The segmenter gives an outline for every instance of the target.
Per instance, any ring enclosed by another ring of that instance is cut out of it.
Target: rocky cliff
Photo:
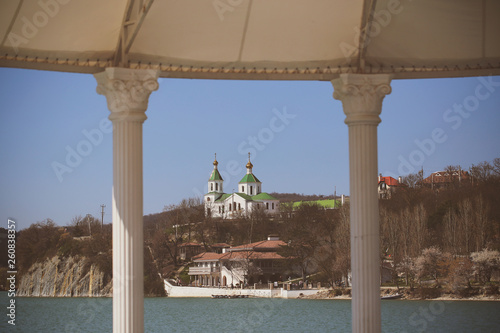
[[[36,263],[31,266],[28,272],[23,275],[20,281],[17,296],[24,296],[68,297],[73,296],[89,297],[112,296],[112,280],[105,281],[103,273],[93,264],[88,263],[86,258],[76,257],[60,258],[56,256],[41,263]]]

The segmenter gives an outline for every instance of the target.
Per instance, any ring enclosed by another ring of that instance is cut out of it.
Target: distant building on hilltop
[[[223,192],[223,179],[218,170],[218,162],[215,157],[213,164],[214,168],[208,181],[208,193],[204,195],[205,215],[217,218],[224,218],[231,219],[248,216],[255,210],[262,210],[263,213],[274,215],[279,213],[279,200],[275,198],[267,193],[261,191],[262,187],[262,183],[252,172],[253,165],[250,161],[250,152],[249,159],[246,165],[247,172],[238,185],[238,192],[230,194]]]
[[[392,177],[389,176],[383,177],[381,173],[378,178],[378,195],[380,199],[387,199],[391,198],[392,195],[397,189],[405,186],[406,185],[402,183],[402,178],[398,176],[398,180]]]
[[[433,189],[439,189],[447,187],[453,184],[459,184],[462,182],[470,180],[470,176],[468,172],[458,169],[459,170],[440,171],[434,172],[428,177],[422,180],[422,186],[430,187]]]

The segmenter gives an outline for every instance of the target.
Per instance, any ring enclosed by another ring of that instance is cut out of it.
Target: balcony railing
[[[219,267],[190,267],[189,270],[188,275],[205,275],[213,273],[219,272]]]

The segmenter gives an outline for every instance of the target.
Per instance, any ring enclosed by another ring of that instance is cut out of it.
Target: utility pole
[[[103,224],[104,208],[107,207],[103,204],[100,205],[101,209],[101,226],[103,229]]]
[[[334,188],[334,202],[333,207],[335,210],[336,206],[336,186],[334,186],[335,190]]]
[[[89,214],[86,215],[86,216],[89,229],[89,235],[91,238],[91,226],[90,219],[91,215]]]

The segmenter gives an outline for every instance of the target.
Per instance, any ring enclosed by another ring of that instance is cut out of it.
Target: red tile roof
[[[379,179],[380,179],[378,183],[384,182],[389,186],[397,186],[402,185],[399,182],[399,181],[392,177],[388,176],[384,177],[379,177]]]
[[[197,262],[204,261],[230,260],[235,260],[248,259],[255,260],[257,259],[262,260],[283,259],[283,257],[275,252],[266,252],[244,251],[239,251],[235,252],[229,252],[220,254],[212,252],[204,252],[193,257],[193,261]]]
[[[244,251],[238,251],[236,252],[229,252],[225,253],[221,260],[235,260],[246,259],[257,260],[255,259],[263,260],[280,259],[284,259],[283,257],[275,252],[266,252]]]
[[[204,252],[197,255],[192,258],[193,261],[209,261],[218,260],[223,256],[226,254],[220,254],[213,252]]]
[[[451,173],[450,173],[446,171],[440,171],[434,172],[428,177],[423,180],[423,183],[449,183],[457,181],[460,179],[464,180],[469,178],[469,173],[466,171],[458,171],[458,170]]]
[[[229,244],[225,243],[217,243],[210,246],[213,248],[229,248],[230,246]]]
[[[271,249],[278,250],[281,246],[285,246],[286,244],[284,241],[280,240],[263,240],[265,241],[253,242],[255,243],[246,244],[230,248],[229,251],[234,251],[232,250],[239,251],[249,249],[251,249],[257,251],[261,251],[265,249]]]

